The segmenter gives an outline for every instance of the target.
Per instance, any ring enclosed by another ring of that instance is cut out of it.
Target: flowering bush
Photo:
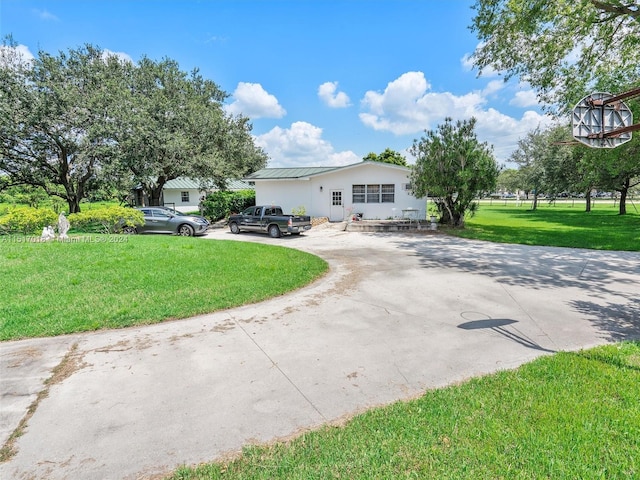
[[[68,218],[73,228],[79,230],[89,231],[103,233],[120,233],[125,226],[135,226],[144,224],[144,217],[141,211],[127,207],[115,206],[108,206],[93,209],[78,213],[70,214]]]
[[[27,235],[40,233],[44,227],[57,224],[57,215],[51,208],[37,208],[25,206],[19,206],[17,207],[10,207],[4,215],[0,216],[0,234],[22,234]]]

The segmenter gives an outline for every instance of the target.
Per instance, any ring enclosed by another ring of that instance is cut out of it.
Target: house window
[[[361,184],[363,185],[352,185],[352,203],[365,203],[365,185]]]
[[[332,194],[332,206],[342,206],[342,191],[333,191]]]
[[[395,203],[395,184],[369,184],[365,185],[361,184],[354,184],[352,187],[352,203]]]
[[[187,191],[182,191],[181,194],[181,200],[184,204],[185,203],[189,202],[189,192]]]
[[[393,184],[382,184],[381,187],[382,195],[381,200],[382,198],[382,203],[394,203],[395,201],[395,185]]]
[[[376,184],[368,184],[366,187],[366,203],[380,203],[380,185]]]

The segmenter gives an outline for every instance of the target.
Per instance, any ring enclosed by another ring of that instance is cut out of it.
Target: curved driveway
[[[512,368],[547,353],[640,337],[640,254],[494,244],[464,240],[427,233],[350,233],[329,227],[317,228],[303,236],[278,239],[249,234],[234,236],[224,230],[211,233],[209,238],[278,244],[315,253],[330,262],[330,274],[307,288],[266,302],[203,316],[146,327],[0,344],[1,405],[0,432],[3,444],[34,401],[35,412],[26,418],[24,433],[13,442],[15,456],[0,466],[0,478],[100,479],[145,479],[171,471],[179,465],[205,462],[239,450],[245,444],[283,438],[328,422],[340,421],[370,407],[417,396],[426,390],[505,368]],[[58,364],[53,380],[44,385]]]

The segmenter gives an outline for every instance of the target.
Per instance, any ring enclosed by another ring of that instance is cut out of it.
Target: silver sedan
[[[185,236],[205,235],[210,225],[208,221],[203,217],[195,215],[189,215],[164,207],[142,207],[137,209],[143,213],[145,222],[142,226],[133,227],[129,226],[124,228],[124,232],[129,234],[142,233],[152,233],[175,234]]]

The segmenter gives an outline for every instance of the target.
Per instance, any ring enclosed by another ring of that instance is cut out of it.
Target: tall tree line
[[[98,188],[126,192],[137,185],[144,190],[152,204],[158,204],[164,183],[174,178],[188,176],[199,181],[205,187],[225,188],[226,179],[239,177],[265,166],[268,157],[254,142],[251,133],[252,126],[246,117],[226,115],[222,104],[228,96],[213,81],[203,78],[196,69],[190,73],[183,72],[175,61],[168,59],[157,61],[144,57],[136,65],[91,45],[52,55],[41,50],[33,61],[22,57],[11,38],[5,38],[0,51],[0,173],[3,186],[26,185],[39,187],[49,194],[66,200],[70,213],[80,212],[80,202]]]

